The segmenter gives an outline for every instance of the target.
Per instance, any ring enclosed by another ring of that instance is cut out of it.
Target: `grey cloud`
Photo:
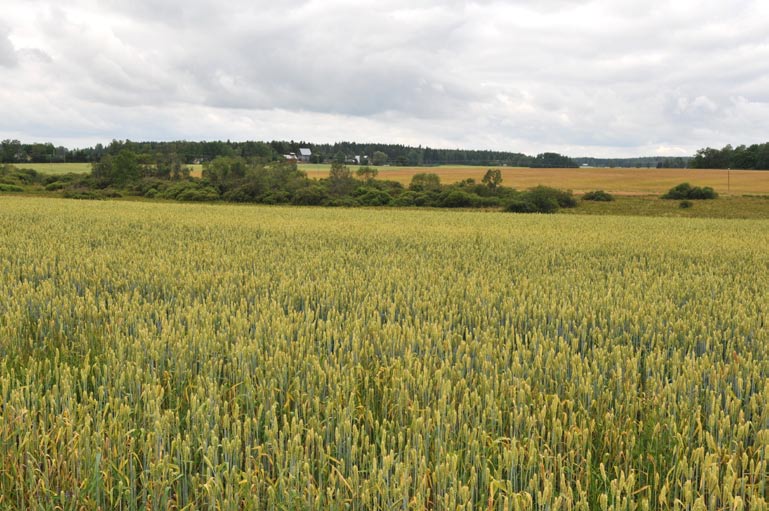
[[[397,29],[383,16],[373,16],[361,9],[359,22],[353,26],[340,12],[328,14],[325,19],[317,18],[313,12],[278,18],[266,27],[245,27],[225,35],[223,40],[186,57],[179,65],[194,76],[203,90],[207,103],[216,106],[248,108],[282,108],[355,115],[374,115],[389,111],[407,112],[417,116],[444,115],[474,97],[470,89],[445,70],[446,55],[441,54],[445,38],[461,23],[456,16],[449,13],[438,23],[420,23],[416,29]],[[434,18],[442,13],[432,12]]]
[[[678,2],[627,0],[450,0],[350,1],[346,0],[232,1],[223,6],[208,0],[71,1],[64,7],[36,0],[37,18],[19,15],[10,25],[36,37],[15,47],[0,27],[0,66],[17,66],[2,99],[14,102],[13,117],[27,132],[68,133],[67,115],[76,118],[78,136],[91,130],[95,137],[168,138],[239,138],[290,138],[391,140],[408,143],[508,149],[525,151],[593,148],[591,154],[635,153],[659,146],[692,151],[702,146],[745,142],[769,132],[767,110],[769,74],[769,9],[757,0]],[[13,0],[19,13],[28,4]],[[0,131],[11,132],[12,125],[3,122]]]

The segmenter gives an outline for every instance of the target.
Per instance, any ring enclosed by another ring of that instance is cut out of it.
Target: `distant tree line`
[[[398,144],[365,144],[350,142],[340,142],[333,144],[316,144],[305,141],[246,141],[242,142],[222,141],[201,141],[141,142],[114,140],[109,145],[97,144],[89,148],[69,149],[48,143],[23,144],[17,140],[5,140],[0,143],[0,163],[85,162],[100,162],[105,155],[117,156],[123,150],[131,151],[141,159],[151,159],[160,154],[178,159],[184,164],[202,163],[220,157],[239,157],[264,161],[276,161],[291,153],[297,154],[300,148],[308,148],[312,151],[311,163],[320,163],[337,161],[368,165],[428,166],[448,164],[459,165],[542,167],[574,167],[578,165],[571,159],[557,153],[548,152],[533,156],[512,152],[484,150],[440,149],[419,146],[415,147]]]
[[[769,170],[769,143],[735,146],[727,145],[721,149],[707,148],[699,149],[693,157],[649,157],[627,158],[593,158],[583,157],[573,158],[574,162],[580,166],[584,164],[596,167],[670,168],[722,169]]]
[[[305,141],[196,141],[137,142],[129,140],[114,140],[108,145],[98,144],[92,147],[70,149],[50,143],[24,144],[20,140],[0,140],[0,163],[62,163],[69,162],[92,163],[99,162],[107,155],[114,157],[124,150],[132,151],[140,161],[152,160],[159,157],[176,160],[185,165],[207,162],[219,157],[238,157],[266,162],[282,160],[284,155],[298,153],[300,148],[309,148],[312,152],[311,163],[338,162],[368,165],[433,166],[441,165],[512,166],[542,168],[575,167],[585,165],[597,167],[754,169],[769,170],[769,143],[733,147],[729,144],[722,149],[705,148],[698,150],[694,157],[670,157],[600,158],[587,157],[571,158],[550,151],[533,156],[514,152],[483,150],[443,149],[395,144],[369,144],[350,142],[340,142],[332,144],[316,144]]]
[[[720,169],[769,170],[769,142],[762,144],[754,144],[749,146],[743,145],[735,147],[727,145],[720,150],[712,148],[706,148],[698,150],[691,162],[691,167],[701,169]]]
[[[308,144],[302,147],[309,147],[318,161],[331,161],[338,155],[361,156],[363,164],[386,164],[404,166],[468,165],[487,166],[548,167],[576,167],[577,165],[572,159],[556,153],[548,152],[533,156],[512,152],[484,150],[440,149],[418,146],[417,147],[395,144],[363,144],[351,142],[340,142],[333,144]],[[385,161],[372,161],[374,154],[385,155]],[[367,162],[364,157],[370,158]]]
[[[17,140],[7,140],[0,141],[0,163],[10,163],[33,162],[37,163],[58,162],[67,162],[67,156],[72,152],[64,147],[57,147],[50,143],[43,143],[23,144]]]
[[[614,158],[603,158],[583,157],[573,158],[573,161],[580,166],[585,165],[593,167],[624,168],[688,168],[692,157],[660,157],[654,156],[652,157]]]

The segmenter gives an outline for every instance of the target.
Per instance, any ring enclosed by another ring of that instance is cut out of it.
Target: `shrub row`
[[[577,206],[577,202],[571,192],[544,186],[538,186],[525,192],[520,193],[505,205],[505,211],[520,213],[555,213],[561,208],[573,208]]]

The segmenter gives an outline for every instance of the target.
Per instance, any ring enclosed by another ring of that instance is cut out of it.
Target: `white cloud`
[[[64,5],[46,0],[10,0],[0,32],[0,98],[4,110],[0,120],[0,137],[91,143],[118,138],[147,139],[246,139],[365,140],[454,147],[487,148],[528,152],[553,150],[575,155],[691,154],[700,146],[764,142],[769,131],[769,6],[757,0],[717,1],[562,0],[534,1],[341,0],[235,1],[223,5],[209,0],[171,0],[165,1],[71,0]]]

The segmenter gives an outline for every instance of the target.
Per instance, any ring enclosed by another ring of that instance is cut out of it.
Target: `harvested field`
[[[701,186],[711,186],[721,194],[769,194],[769,171],[744,171],[677,169],[577,168],[542,169],[511,167],[501,167],[504,185],[520,189],[527,189],[541,184],[571,190],[578,194],[597,189],[602,189],[615,194],[628,195],[659,194],[682,182],[688,182]],[[480,181],[488,167],[468,166],[442,166],[438,167],[379,167],[378,179],[386,179],[408,184],[415,173],[434,173],[439,175],[443,184],[450,184],[470,178]],[[321,178],[328,174],[328,165],[303,165],[299,167],[307,172],[310,177]]]

